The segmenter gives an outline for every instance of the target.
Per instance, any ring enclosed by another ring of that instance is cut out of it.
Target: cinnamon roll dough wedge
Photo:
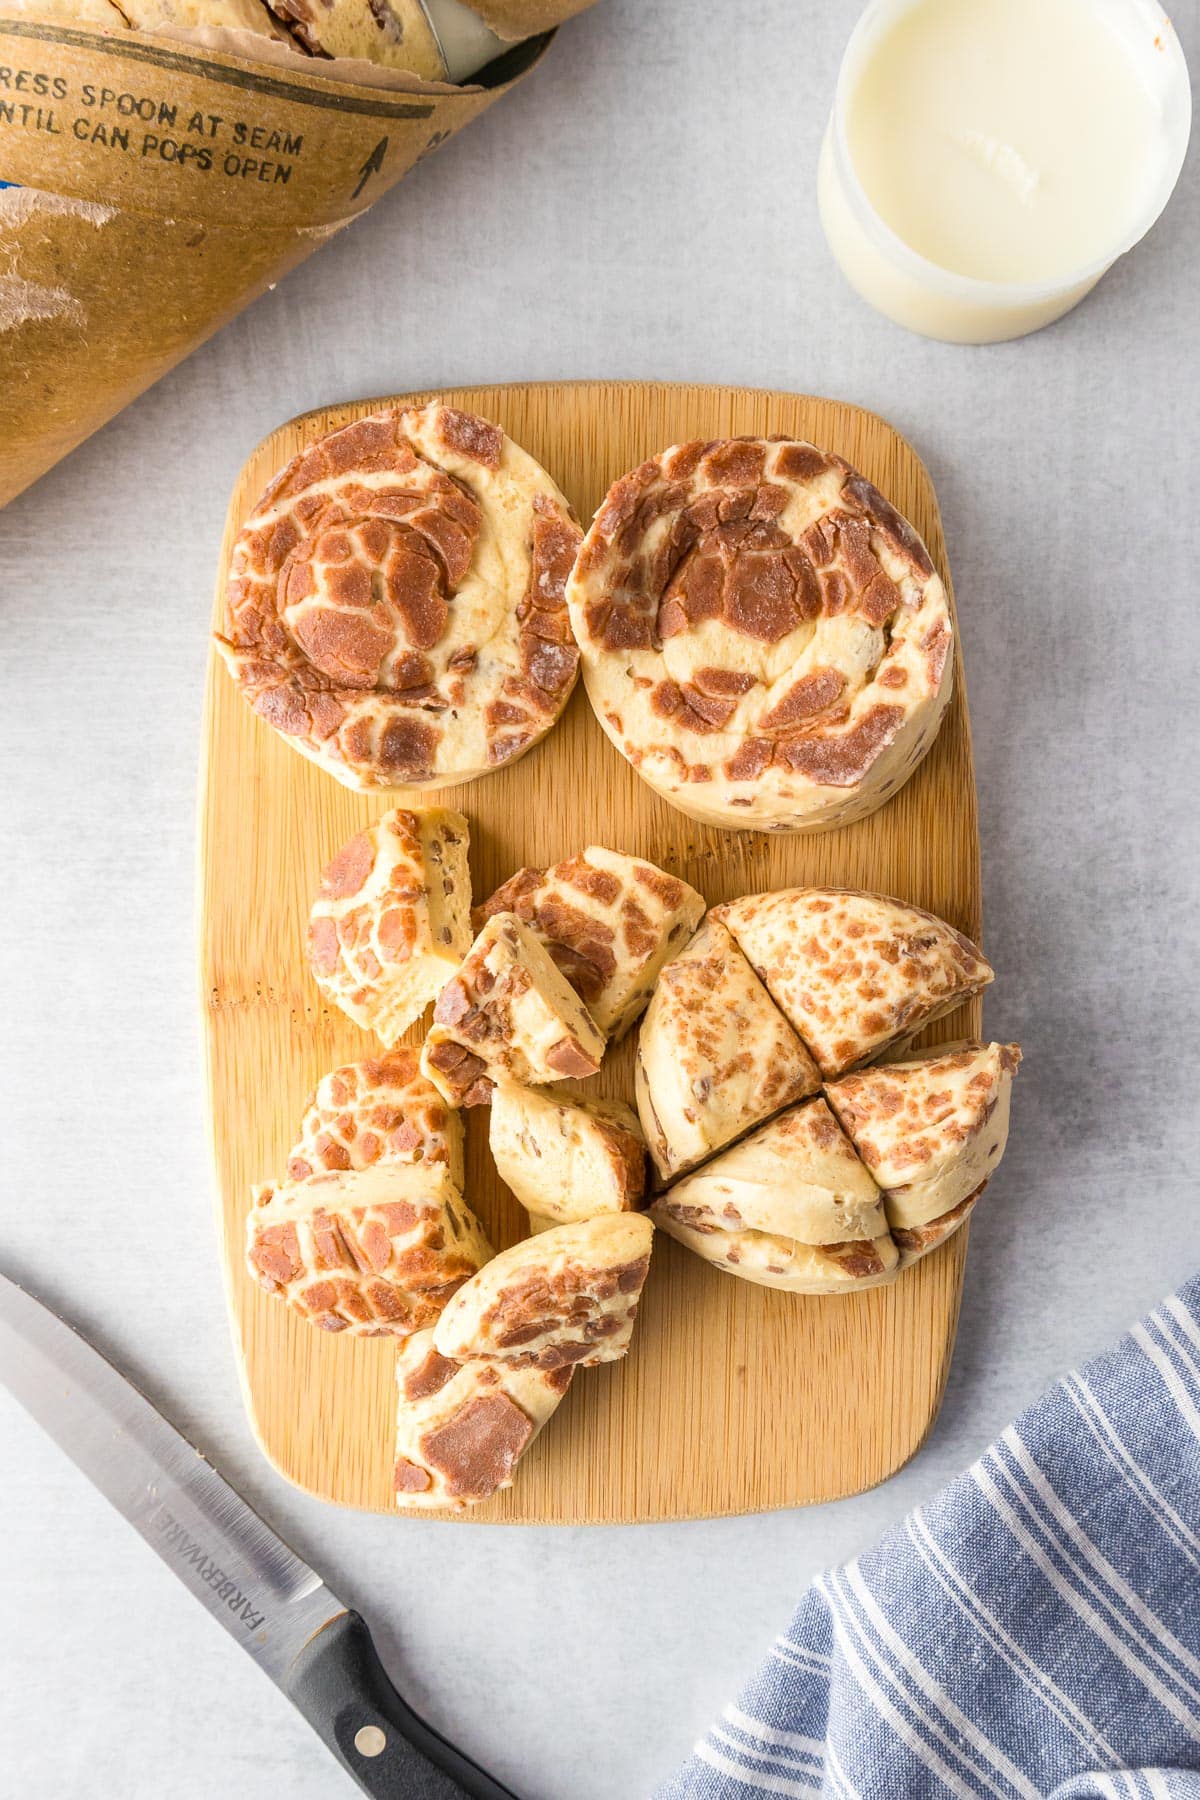
[[[529,1085],[590,1076],[600,1069],[606,1042],[584,1006],[537,939],[515,915],[500,912],[488,919],[457,973],[440,993],[421,1057],[421,1070],[452,1106],[489,1104],[493,1083],[502,1076]]]
[[[389,1049],[422,1013],[459,966],[471,943],[468,825],[462,814],[439,807],[416,810],[395,809],[345,845],[323,870],[308,926],[307,946],[310,968],[321,991],[364,1029],[373,1031]]]
[[[823,1098],[817,1098],[783,1113],[672,1186],[668,1196],[677,1217],[681,1208],[699,1208],[705,1216],[736,1229],[749,1228],[816,1245],[884,1237],[889,1230],[882,1194]]]
[[[554,1224],[585,1220],[601,1214],[633,1210],[641,1204],[646,1188],[646,1147],[637,1118],[628,1107],[616,1102],[563,1099],[556,1095],[500,1079],[493,1090],[489,1123],[491,1152],[500,1177],[530,1216],[537,1231]]]
[[[987,1180],[950,1210],[922,1224],[908,1227],[893,1226],[892,1235],[900,1256],[900,1269],[904,1270],[947,1241],[969,1217],[987,1185]]]
[[[1008,1137],[1012,1085],[1022,1056],[1018,1045],[974,1042],[907,1061],[891,1063],[844,1077],[827,1088],[828,1102],[884,1196],[884,1208],[906,1264],[946,1239],[965,1219],[1002,1158]]]
[[[453,1293],[494,1254],[477,1219],[465,1204],[445,1165],[411,1166],[377,1164],[366,1169],[315,1175],[306,1180],[257,1188],[247,1225],[249,1269],[259,1284],[321,1329],[362,1335],[407,1335],[433,1323]]]
[[[517,1465],[566,1392],[574,1372],[571,1366],[550,1369],[516,1368],[496,1363],[450,1361],[437,1353],[431,1328],[414,1334],[402,1344],[396,1371],[398,1394],[394,1488],[396,1505],[405,1511],[439,1508],[460,1511],[511,1486]]]
[[[908,779],[934,740],[952,691],[952,623],[947,593],[919,536],[873,486],[841,459],[800,441],[742,438],[676,445],[647,461],[613,485],[585,538],[566,592],[590,701],[604,730],[642,778],[664,798],[697,820],[718,826],[792,831],[829,829],[869,815]]]
[[[552,728],[571,692],[579,662],[565,603],[565,585],[581,535],[565,499],[545,471],[495,424],[433,401],[428,406],[370,414],[314,443],[282,471],[264,494],[233,547],[219,652],[250,706],[287,742],[351,788],[435,788],[476,778],[513,761]]]
[[[713,909],[712,915],[731,932],[775,1002],[804,1041],[826,1079],[837,1077],[954,1009],[993,980],[993,970],[973,943],[934,914],[881,895],[836,889],[792,889],[744,897]]]
[[[686,943],[705,912],[705,899],[692,887],[647,861],[592,845],[581,854],[544,869],[524,868],[503,884],[477,912],[479,922],[500,911],[515,913],[543,943],[606,1036],[616,1042],[628,1031],[647,1004],[661,966]]]
[[[654,1222],[705,1259],[745,1279],[802,1293],[832,1293],[891,1280],[900,1264],[879,1191],[823,1099],[816,1099],[786,1112],[669,1189],[650,1209]]]
[[[640,1029],[635,1077],[638,1112],[657,1174],[665,1182],[687,1171],[776,1112],[818,1092],[822,1079],[809,1053],[773,1002],[726,928],[710,914],[684,951],[662,970]]]
[[[712,1266],[755,1284],[812,1296],[845,1294],[891,1283],[901,1264],[892,1236],[817,1246],[767,1232],[726,1226],[703,1208],[685,1210],[672,1190],[655,1202],[651,1210],[655,1225]]]
[[[553,1227],[517,1244],[497,1256],[455,1295],[437,1323],[434,1342],[440,1355],[459,1361],[482,1359],[516,1367],[560,1368],[575,1365],[589,1366],[621,1358],[629,1348],[639,1299],[649,1266],[653,1229],[650,1218],[640,1213],[619,1213]]]
[[[453,1185],[461,1191],[464,1183],[463,1132],[459,1115],[448,1108],[439,1093],[420,1072],[418,1051],[402,1046],[381,1057],[341,1067],[323,1077],[308,1104],[297,1141],[287,1160],[288,1181],[303,1181],[316,1174],[366,1168],[379,1164],[445,1165]]]

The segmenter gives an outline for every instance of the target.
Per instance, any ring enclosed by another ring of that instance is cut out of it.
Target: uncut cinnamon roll
[[[843,825],[875,811],[911,774],[935,738],[952,686],[952,629],[947,593],[918,534],[869,482],[839,458],[800,441],[745,438],[675,445],[614,484],[586,536],[567,593],[589,699],[608,736],[650,786],[693,819],[725,827],[809,832]]]
[[[313,444],[278,474],[234,545],[219,652],[252,708],[295,748],[353,789],[437,788],[474,779],[514,760],[550,730],[570,696],[579,663],[565,605],[565,585],[581,535],[565,498],[542,468],[492,423],[433,401],[425,407],[367,415]]]

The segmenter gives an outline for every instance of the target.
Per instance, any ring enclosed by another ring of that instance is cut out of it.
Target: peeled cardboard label
[[[483,110],[511,83],[487,89],[414,84],[411,93],[344,85],[304,74],[302,63],[295,73],[222,55],[197,54],[140,34],[114,38],[0,18],[0,180],[136,211],[223,223],[313,227],[343,221],[364,210],[426,153]],[[515,53],[525,68],[537,55],[533,47]]]
[[[215,32],[195,33],[187,44],[153,34],[86,31],[0,17],[0,505],[5,504],[400,179],[419,159],[489,106],[538,60],[548,40],[536,37],[513,49],[487,72],[494,85],[459,88],[361,64],[308,61],[287,47],[253,39]]]

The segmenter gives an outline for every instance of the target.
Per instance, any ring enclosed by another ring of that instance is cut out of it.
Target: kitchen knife
[[[361,1788],[378,1800],[515,1800],[511,1793],[432,1729],[401,1698],[381,1665],[365,1621],[336,1597],[316,1573],[287,1547],[204,1459],[112,1365],[70,1327],[15,1283],[0,1275],[0,1380],[298,1709]]]

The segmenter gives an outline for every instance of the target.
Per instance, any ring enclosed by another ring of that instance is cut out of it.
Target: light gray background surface
[[[1,516],[0,810],[4,880],[0,1086],[5,1197],[0,1263],[56,1301],[125,1363],[230,1476],[378,1627],[385,1655],[413,1700],[529,1800],[635,1800],[672,1767],[784,1622],[812,1572],[854,1553],[976,1455],[1015,1411],[1200,1264],[1195,1058],[1200,937],[1195,793],[1200,226],[1195,154],[1160,226],[1075,315],[1034,339],[976,351],[909,338],[849,295],[823,247],[812,193],[819,136],[857,0],[752,0],[736,35],[715,35],[689,0],[607,0],[568,28],[536,76]],[[961,1330],[946,1404],[931,1442],[910,1467],[876,1493],[816,1511],[678,1526],[580,1530],[461,1528],[341,1513],[300,1497],[263,1463],[242,1415],[218,1269],[204,1136],[194,967],[193,840],[199,713],[214,560],[230,485],[249,448],[281,418],[332,399],[477,380],[640,375],[825,391],[879,410],[914,440],[939,489],[962,619],[980,787],[988,950],[999,971],[987,1028],[1026,1046],[1009,1156],[973,1226]],[[0,1792],[30,1800],[212,1800],[322,1800],[353,1791],[307,1728],[19,1411],[0,1392]],[[1200,69],[1200,6],[1180,0],[1176,23]]]

